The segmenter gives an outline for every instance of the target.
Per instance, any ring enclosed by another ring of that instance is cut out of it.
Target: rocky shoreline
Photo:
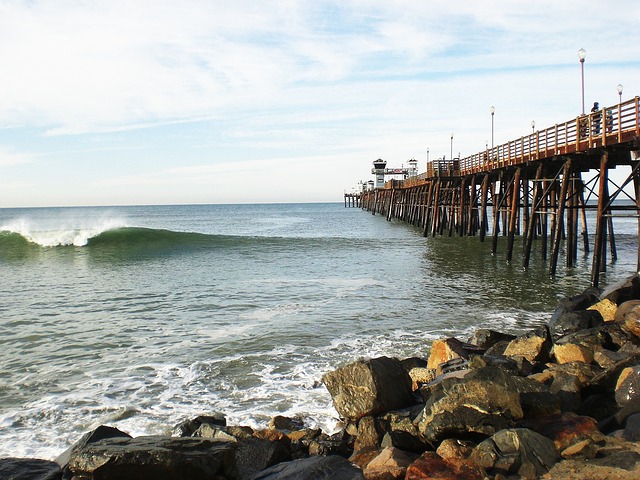
[[[176,425],[173,436],[132,436],[105,425],[88,433],[55,460],[0,458],[0,479],[25,480],[159,480],[246,480],[325,479],[353,480],[422,479],[635,479],[640,478],[640,277],[636,275],[602,292],[591,290],[561,301],[547,324],[517,337],[480,328],[467,340],[448,338],[434,341],[428,358],[399,359],[384,357],[358,361],[325,374],[322,379],[344,424],[339,433],[332,435],[304,426],[304,419],[273,418],[268,428],[261,430],[227,425],[223,414],[201,416]]]

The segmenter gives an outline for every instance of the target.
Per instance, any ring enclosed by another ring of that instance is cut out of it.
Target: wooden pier
[[[448,235],[477,236],[482,243],[491,236],[492,253],[496,255],[499,235],[507,237],[506,260],[512,262],[515,236],[522,236],[524,253],[523,267],[528,268],[534,241],[538,243],[551,275],[555,275],[563,242],[567,268],[575,266],[580,248],[586,254],[593,253],[591,276],[592,285],[598,287],[600,274],[606,270],[608,251],[614,261],[617,257],[613,219],[617,216],[632,216],[638,218],[638,236],[640,240],[640,97],[558,124],[464,158],[427,162],[427,172],[404,180],[390,180],[381,188],[365,190],[358,195],[361,208],[409,223],[422,229],[424,236]],[[627,165],[631,170],[623,181],[617,183],[610,178],[610,170]],[[595,232],[588,232],[586,212],[590,209],[595,211]],[[587,172],[597,172],[593,178],[583,178]],[[636,268],[640,269],[640,241]]]

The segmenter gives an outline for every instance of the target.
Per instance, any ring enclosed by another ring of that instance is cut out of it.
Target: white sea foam
[[[62,218],[58,223],[54,220],[42,221],[35,221],[25,218],[20,218],[0,226],[0,231],[6,231],[19,234],[32,243],[45,247],[68,246],[85,246],[90,239],[106,231],[126,226],[125,222],[121,219],[112,218],[94,219],[86,223],[79,219],[71,220]]]

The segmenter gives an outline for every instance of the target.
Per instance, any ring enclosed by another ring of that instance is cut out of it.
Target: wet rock
[[[234,444],[190,437],[171,437],[150,436],[133,438],[110,438],[91,443],[70,455],[69,470],[76,479],[156,480],[160,477],[164,480],[190,480],[207,479],[225,475],[232,475]]]
[[[403,451],[399,449],[391,447],[383,448],[381,452],[369,462],[364,470],[364,475],[367,480],[390,480],[395,479],[404,480],[408,468],[418,457],[418,455]]]
[[[517,337],[513,335],[504,333],[488,329],[477,329],[468,340],[468,343],[486,350],[503,341],[509,342]]]
[[[364,476],[361,470],[352,464],[345,458],[337,456],[331,456],[325,457],[317,456],[285,462],[284,462],[271,467],[250,477],[250,480],[364,480]]]
[[[227,425],[225,416],[221,413],[217,412],[211,415],[201,415],[191,419],[182,422],[174,427],[173,432],[174,436],[191,436],[203,424],[209,424],[214,426],[223,427]]]
[[[615,391],[615,397],[616,401],[621,408],[632,402],[638,404],[640,409],[640,365],[636,365],[631,367],[627,367],[622,370],[616,384]]]
[[[561,338],[569,334],[577,332],[581,330],[597,327],[605,323],[599,311],[595,310],[579,310],[565,313],[557,317],[556,319],[549,322],[549,331],[554,342],[556,342]]]
[[[234,456],[235,468],[240,478],[247,478],[269,467],[285,461],[291,460],[291,451],[278,441],[272,441],[260,438],[251,437],[249,438],[238,439],[237,446],[234,451]]]
[[[547,472],[559,459],[558,455],[552,441],[534,431],[523,428],[503,430],[480,443],[476,448],[472,457],[478,464],[493,474],[499,473],[505,475],[517,474],[524,479],[535,479]]]
[[[59,465],[54,462],[45,460],[26,458],[0,458],[0,478],[8,480],[60,480],[62,477],[62,471]]]
[[[640,338],[640,300],[630,300],[619,305],[615,317],[615,322],[619,324],[623,329],[638,338]]]
[[[432,479],[445,480],[484,480],[485,476],[484,470],[472,461],[464,459],[457,459],[453,458],[447,459],[443,459],[433,452],[426,452],[408,467],[406,475],[406,480],[428,480]]]
[[[104,439],[117,438],[132,438],[130,435],[114,427],[106,426],[102,425],[91,431],[86,433],[68,449],[55,459],[55,461],[63,470],[65,479],[71,477],[68,467],[70,459],[73,453],[77,452],[90,444]]]
[[[586,293],[564,298],[559,302],[551,317],[550,326],[558,321],[561,316],[567,313],[583,310],[585,310],[599,302],[598,296],[592,292],[586,292]]]
[[[343,418],[355,420],[368,415],[373,415],[387,411],[402,408],[414,404],[411,387],[411,379],[399,360],[386,357],[381,357],[365,361],[358,361],[324,375],[322,379],[332,397],[336,410]]]
[[[507,372],[498,367],[486,367],[476,370],[472,370],[462,379],[446,379],[432,387],[427,393],[426,405],[418,423],[419,431],[428,442],[435,444],[447,437],[489,436],[500,430],[513,426],[514,421],[522,418],[523,414],[515,381]]]

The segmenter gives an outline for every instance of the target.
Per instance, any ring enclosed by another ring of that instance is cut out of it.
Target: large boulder
[[[640,299],[640,275],[637,274],[607,287],[600,296],[603,300],[607,299],[619,305],[629,300]]]
[[[580,416],[569,412],[557,415],[551,415],[528,419],[518,422],[520,426],[527,428],[536,432],[551,440],[559,453],[574,445],[583,441],[598,442],[603,438],[603,434],[599,430],[596,422],[593,418],[585,416]]]
[[[421,453],[426,450],[428,446],[422,438],[414,422],[415,418],[419,416],[422,410],[422,405],[417,405],[414,408],[388,412],[378,417],[378,421],[379,429],[384,432],[381,443],[381,447],[393,447],[410,452]]]
[[[132,438],[110,438],[91,443],[72,453],[69,462],[69,470],[75,478],[79,479],[156,480],[160,478],[164,480],[203,480],[223,476],[233,477],[235,473],[233,458],[235,444],[190,437],[147,436]]]
[[[436,369],[442,364],[455,359],[467,359],[474,354],[476,355],[484,353],[485,349],[476,346],[471,344],[465,343],[455,338],[451,337],[451,338],[436,340],[432,343],[429,358],[427,364],[427,368],[432,369]]]
[[[38,459],[24,458],[0,458],[0,479],[7,480],[60,480],[62,477],[62,471],[60,467],[57,463],[50,461]]]
[[[307,458],[280,463],[254,475],[248,478],[251,480],[364,480],[364,476],[361,470],[352,464],[345,458],[338,456],[316,456]]]
[[[536,432],[522,428],[503,430],[480,443],[476,448],[472,456],[475,461],[485,469],[493,474],[511,475],[516,474],[523,479],[536,479],[548,471],[559,459],[558,455],[552,441]]]
[[[380,451],[380,453],[369,462],[364,470],[364,475],[367,480],[404,480],[408,468],[418,457],[418,455],[410,453],[391,447],[386,447]]]
[[[549,323],[549,331],[554,342],[569,334],[583,330],[601,326],[604,322],[601,313],[597,310],[579,310],[564,313],[552,319]]]
[[[419,431],[428,442],[435,444],[444,439],[451,437],[490,436],[502,429],[514,426],[515,421],[522,418],[523,414],[516,383],[513,377],[500,367],[489,366],[468,372],[464,378],[448,378],[431,387],[425,394],[427,398],[423,412],[418,422]]]
[[[414,403],[411,387],[411,379],[399,360],[386,357],[381,357],[369,360],[358,361],[323,375],[322,380],[331,394],[335,408],[341,417],[353,421],[368,415],[373,415],[387,411],[404,408]]]
[[[192,436],[199,428],[202,424],[210,425],[214,427],[225,427],[227,424],[224,414],[217,412],[210,415],[200,415],[192,419],[186,420],[175,426],[173,430],[174,435],[179,436]]]
[[[504,355],[508,357],[522,357],[531,362],[545,362],[549,360],[549,355],[552,345],[549,339],[547,328],[541,328],[531,331],[526,334],[516,338],[510,342],[504,352]]]
[[[587,292],[574,296],[561,299],[553,313],[550,322],[550,324],[557,322],[559,318],[566,313],[573,312],[581,310],[585,310],[599,302],[599,297],[593,292]]]

